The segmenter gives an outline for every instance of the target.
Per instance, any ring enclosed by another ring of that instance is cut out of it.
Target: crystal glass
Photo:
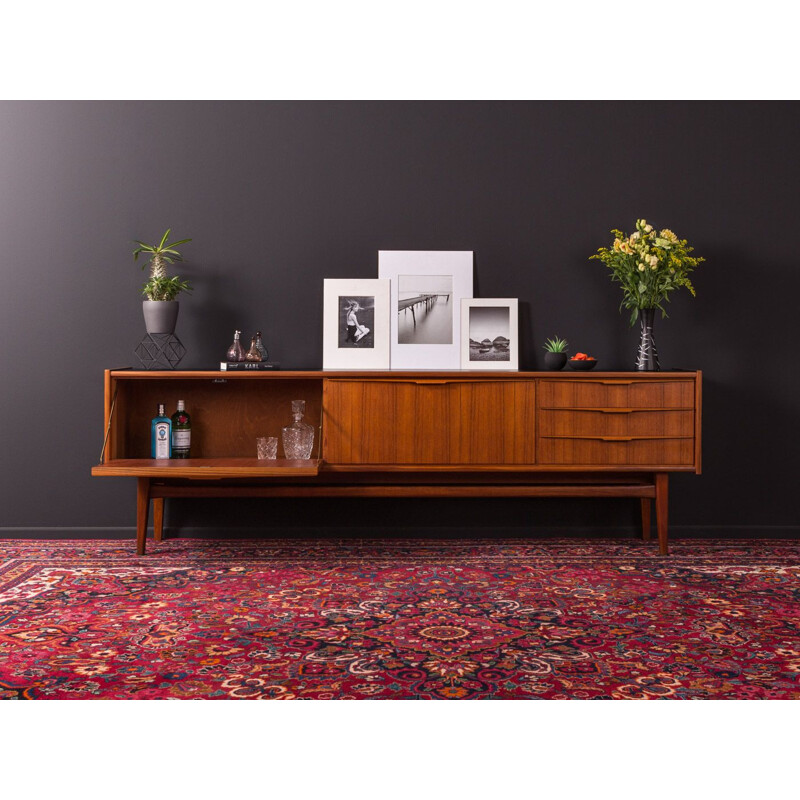
[[[257,453],[259,459],[277,459],[278,437],[258,437],[256,441],[257,443]]]
[[[284,453],[286,458],[292,460],[309,459],[313,448],[314,436],[314,430],[312,426],[302,421],[305,409],[305,400],[292,400],[292,406],[293,422],[282,429],[282,436]]]

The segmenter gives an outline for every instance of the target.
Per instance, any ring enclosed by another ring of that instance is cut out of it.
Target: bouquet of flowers
[[[611,248],[602,247],[589,258],[602,261],[611,271],[611,279],[621,284],[623,299],[620,306],[631,310],[630,325],[634,326],[640,309],[659,308],[663,318],[667,316],[663,303],[675,289],[685,286],[694,297],[695,291],[688,276],[704,258],[689,256],[693,249],[686,240],[680,240],[669,228],[657,232],[645,219],[636,220],[636,231],[629,236],[618,230],[611,231],[615,238]]]

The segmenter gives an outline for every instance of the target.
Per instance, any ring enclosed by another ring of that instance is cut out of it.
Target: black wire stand
[[[174,334],[148,333],[143,338],[135,349],[135,353],[145,370],[170,369],[175,369],[185,355],[186,349]]]

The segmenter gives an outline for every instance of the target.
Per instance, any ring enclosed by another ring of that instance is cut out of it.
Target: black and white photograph
[[[473,251],[388,251],[380,250],[377,270],[380,278],[391,280],[391,369],[459,369],[461,365],[461,300],[473,297]]]
[[[451,275],[399,275],[398,280],[398,344],[451,344],[453,340],[453,280]]]
[[[390,369],[390,286],[388,280],[374,279],[324,279],[323,315],[323,368],[345,370]]]
[[[469,312],[469,361],[503,361],[508,362],[510,358],[509,322],[510,310],[506,307],[470,307]]]
[[[518,370],[518,301],[514,298],[480,298],[462,300],[461,310],[462,322],[462,368],[468,369],[505,370]]]
[[[374,314],[375,300],[374,296],[360,296],[356,297],[343,296],[339,297],[339,348],[374,348]]]

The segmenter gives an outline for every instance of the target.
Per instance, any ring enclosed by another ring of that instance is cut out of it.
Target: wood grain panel
[[[535,412],[535,382],[442,380],[438,382],[327,380],[325,384],[325,461],[334,464],[515,464],[535,462],[534,416]]]
[[[688,466],[693,465],[694,447],[694,437],[678,438],[646,438],[615,441],[592,437],[559,437],[539,436],[538,460],[540,464],[579,466],[641,466],[650,468]]]
[[[601,379],[577,378],[539,380],[539,407],[600,408],[628,408],[693,409],[695,401],[694,380],[644,380],[633,378]]]
[[[694,428],[694,409],[680,410],[646,410],[630,409],[600,410],[544,409],[539,412],[539,435],[617,435],[646,436],[650,435],[671,436],[692,436]]]

